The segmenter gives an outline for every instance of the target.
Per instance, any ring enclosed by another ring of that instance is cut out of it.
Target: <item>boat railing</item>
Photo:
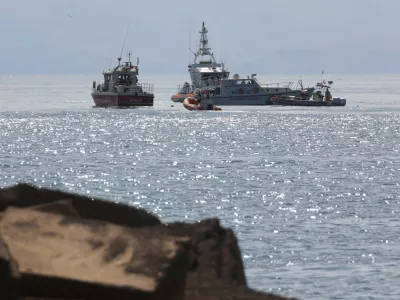
[[[153,94],[154,92],[154,84],[145,83],[141,83],[137,85],[141,87],[143,92],[149,93]]]
[[[202,79],[199,83],[199,85],[204,86],[221,86],[222,84],[222,80],[223,79],[219,78],[214,79],[216,78],[213,79],[209,78],[207,79]]]
[[[177,88],[178,93],[191,93],[189,92],[193,91],[194,87],[191,85],[178,85]]]
[[[264,84],[260,84],[260,87],[265,88],[277,87],[280,88],[290,88],[292,86],[293,82],[280,82],[278,83],[272,83]]]
[[[131,92],[137,91],[137,88],[140,87],[143,92],[154,94],[154,84],[145,83],[141,83],[130,87],[129,90]],[[110,81],[104,85],[103,91],[107,91],[109,92],[116,91],[119,84],[119,82],[117,81]]]

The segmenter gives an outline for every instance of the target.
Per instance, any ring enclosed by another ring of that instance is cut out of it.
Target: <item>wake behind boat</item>
[[[140,85],[138,81],[139,68],[138,70],[139,58],[136,66],[132,65],[130,58],[131,54],[129,52],[129,59],[121,65],[121,57],[118,57],[118,65],[109,71],[103,72],[104,82],[96,86],[96,81],[93,82],[92,92],[91,95],[96,107],[129,107],[152,106],[154,105],[154,94],[153,92],[154,88],[153,84],[142,83]]]

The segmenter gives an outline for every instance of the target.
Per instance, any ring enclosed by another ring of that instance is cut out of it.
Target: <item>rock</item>
[[[0,236],[0,299],[5,300],[18,300],[18,294],[19,274],[15,262],[11,256],[9,250],[7,246]]]
[[[230,283],[224,283],[221,281],[215,281],[196,288],[190,288],[186,289],[185,294],[185,299],[189,300],[256,300],[295,300],[295,298],[288,298],[267,293],[257,291],[247,287],[243,285],[234,284]]]
[[[36,210],[44,212],[60,214],[67,216],[79,216],[78,212],[76,210],[73,205],[73,200],[69,199],[65,199],[67,200],[60,200],[55,202],[44,204],[32,206],[29,208]]]
[[[240,250],[237,239],[233,231],[222,227],[218,219],[206,219],[196,223],[182,223],[178,222],[174,223],[166,224],[166,226],[191,237],[189,268],[186,281],[185,299],[190,300],[231,300],[229,299],[242,300],[250,299],[257,300],[288,300],[290,299],[275,295],[257,291],[247,287],[244,267]]]
[[[74,209],[81,217],[86,218],[107,221],[115,224],[132,227],[140,227],[161,224],[160,220],[155,216],[142,209],[137,208],[124,204],[111,202],[62,191],[45,188],[39,188],[29,184],[21,183],[11,187],[0,189],[0,212],[2,212],[10,206],[21,207],[27,207],[44,204],[52,203],[61,200],[70,199]],[[63,214],[65,209],[58,210],[53,207],[51,211]]]
[[[106,222],[44,212],[29,208],[21,208],[9,207],[3,214],[0,224],[0,234],[8,248],[8,252],[16,261],[21,278],[21,287],[19,292],[21,297],[94,300],[128,299],[183,299],[189,252],[189,241],[187,236],[165,226],[152,226],[145,228],[127,228]],[[9,260],[3,255],[0,259],[0,265],[5,266]]]
[[[247,286],[241,253],[236,236],[232,230],[222,227],[218,219],[207,219],[193,224],[177,222],[163,225],[158,218],[144,210],[125,205],[56,190],[40,188],[27,184],[18,185],[0,190],[0,300],[50,300],[179,299],[191,299],[218,300],[222,299],[289,300],[283,297],[253,290]]]
[[[218,219],[207,219],[197,223],[192,224],[184,223],[173,223],[167,224],[169,228],[174,228],[181,231],[185,234],[191,237],[190,266],[186,285],[190,288],[200,286],[202,281],[206,281],[223,280],[227,282],[242,285],[246,285],[246,280],[243,263],[239,246],[235,235],[232,230],[221,227]]]

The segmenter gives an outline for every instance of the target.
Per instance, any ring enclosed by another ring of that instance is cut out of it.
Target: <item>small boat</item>
[[[214,105],[213,104],[210,100],[209,96],[205,91],[202,95],[200,91],[197,92],[195,92],[193,96],[188,97],[183,100],[183,106],[187,109],[191,111],[194,110],[208,110],[219,111],[223,110],[221,108]]]
[[[153,84],[142,83],[138,83],[138,77],[139,71],[138,67],[139,59],[137,61],[137,65],[135,66],[131,63],[130,58],[131,54],[129,52],[129,60],[121,64],[121,57],[118,57],[118,65],[109,71],[103,72],[104,82],[96,86],[96,81],[93,81],[92,93],[91,94],[96,107],[129,107],[154,106],[154,94],[153,92],[154,88]]]
[[[334,81],[328,81],[328,85],[325,81],[316,84],[315,90],[312,94],[312,97],[308,97],[304,92],[298,96],[286,95],[277,95],[273,96],[270,100],[273,105],[294,106],[346,106],[346,99],[337,97],[333,98],[329,90],[333,82]]]

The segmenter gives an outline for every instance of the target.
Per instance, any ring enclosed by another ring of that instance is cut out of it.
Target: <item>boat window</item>
[[[243,80],[239,80],[234,83],[238,85],[245,84],[245,81]]]
[[[278,89],[275,90],[278,91]]]
[[[212,76],[212,74],[208,73],[204,73],[200,76],[203,78],[207,78]]]
[[[131,83],[130,76],[128,75],[119,75],[118,78],[119,83],[124,84],[129,84]]]

